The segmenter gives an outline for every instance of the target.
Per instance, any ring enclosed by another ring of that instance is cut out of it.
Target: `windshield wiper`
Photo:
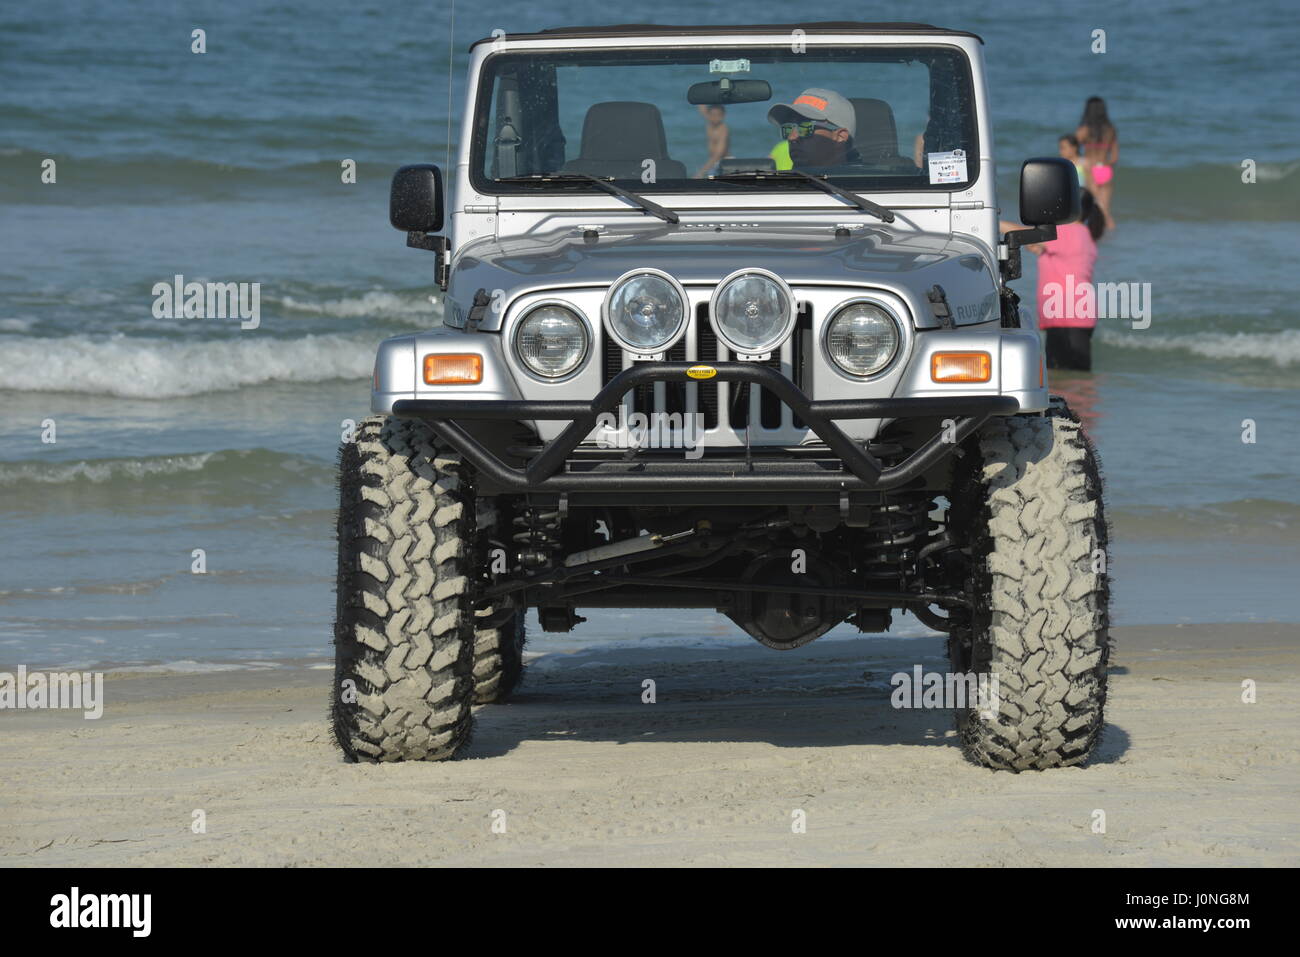
[[[521,184],[534,183],[543,184],[551,182],[578,182],[589,183],[610,194],[628,201],[646,213],[657,217],[671,224],[676,224],[680,221],[677,213],[658,205],[639,195],[614,184],[611,177],[599,177],[583,173],[571,172],[552,173],[498,178],[496,182]]]
[[[774,180],[800,180],[808,182],[825,192],[843,199],[859,209],[876,216],[886,223],[892,223],[895,219],[895,215],[892,211],[853,192],[829,182],[826,178],[817,176],[798,170],[755,170],[716,174],[710,179],[758,182]]]

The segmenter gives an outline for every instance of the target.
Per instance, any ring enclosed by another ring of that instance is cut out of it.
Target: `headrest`
[[[898,141],[894,115],[887,101],[871,98],[849,98],[857,117],[857,134],[854,138],[854,145],[864,162],[898,157]]]
[[[629,101],[612,101],[595,104],[587,111],[582,134],[581,159],[588,160],[662,159],[667,157],[666,135],[660,112],[654,104]]]

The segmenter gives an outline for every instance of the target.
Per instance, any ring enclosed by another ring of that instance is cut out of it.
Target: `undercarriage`
[[[960,553],[946,536],[932,493],[923,491],[874,494],[875,502],[845,500],[836,505],[761,504],[723,507],[613,506],[524,505],[513,518],[511,540],[491,542],[492,556],[508,560],[509,572],[489,577],[481,587],[485,599],[505,598],[537,610],[544,631],[567,631],[581,621],[578,609],[620,607],[716,609],[766,646],[784,650],[804,645],[846,619],[865,633],[886,631],[893,610],[909,609],[933,627],[947,630],[946,617],[930,608],[950,609],[970,603],[954,582],[960,582]]]
[[[887,630],[894,610],[910,610],[933,628],[948,630],[948,613],[971,603],[963,588],[962,553],[948,535],[937,497],[951,484],[952,454],[991,414],[1015,401],[1001,396],[814,402],[774,370],[754,363],[728,362],[706,367],[709,378],[761,389],[790,407],[818,440],[805,445],[710,449],[695,459],[670,449],[607,450],[583,444],[601,415],[614,411],[634,389],[658,382],[678,386],[703,367],[677,362],[647,362],[622,372],[591,402],[480,403],[439,400],[399,401],[395,414],[424,421],[474,467],[477,494],[491,499],[494,514],[511,517],[485,537],[478,588],[483,601],[537,609],[543,630],[565,632],[582,621],[579,609],[609,607],[708,608],[718,610],[769,648],[786,649],[806,644],[845,620],[870,633]],[[835,420],[901,415],[874,443],[850,440]],[[550,443],[541,443],[520,423],[539,419],[567,419],[570,423]]]

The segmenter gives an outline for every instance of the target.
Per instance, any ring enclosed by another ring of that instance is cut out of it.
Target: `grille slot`
[[[602,339],[602,385],[607,384],[622,370],[624,362],[622,351],[618,346],[609,336],[605,335]]]
[[[721,346],[711,326],[708,303],[704,301],[697,306],[694,336],[696,347],[696,361],[707,363],[721,361],[720,351]],[[707,381],[696,384],[700,410],[704,416],[705,429],[715,429],[719,424],[719,408],[718,382]]]
[[[793,380],[800,389],[805,389],[805,382],[812,381],[808,366],[812,359],[812,303],[802,302],[799,306],[795,329],[791,337],[792,354],[791,359]],[[792,426],[797,429],[807,428],[805,422],[797,415],[792,415]]]

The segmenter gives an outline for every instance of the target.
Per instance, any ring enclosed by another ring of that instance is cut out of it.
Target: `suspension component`
[[[929,516],[933,501],[926,492],[890,496],[888,503],[873,510],[871,521],[858,529],[863,543],[862,575],[867,581],[904,580],[914,575],[918,551],[925,543],[932,523]]]
[[[629,556],[659,548],[670,543],[693,537],[698,533],[695,529],[689,529],[682,532],[667,535],[657,534],[648,534],[603,545],[572,553],[565,558],[564,563],[565,567],[571,567],[618,557]]]
[[[518,551],[518,561],[523,568],[532,570],[553,567],[555,554],[561,549],[561,516],[558,510],[543,511],[533,506],[529,506],[513,519],[513,525],[517,530],[512,537]]]

